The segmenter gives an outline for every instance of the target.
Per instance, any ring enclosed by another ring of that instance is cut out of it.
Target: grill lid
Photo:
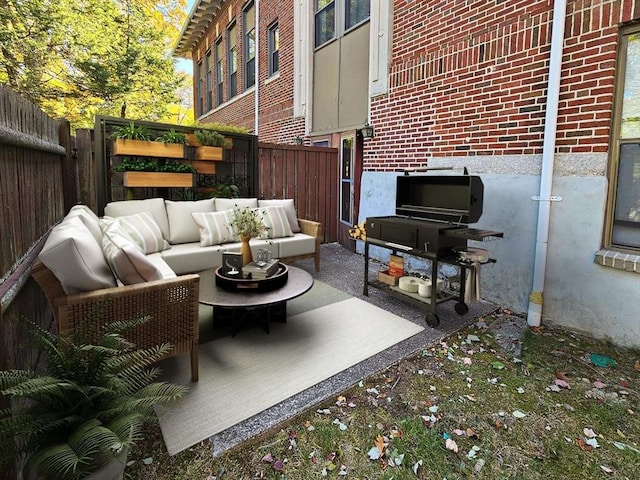
[[[465,224],[477,222],[482,215],[483,201],[483,183],[479,176],[463,175],[459,176],[453,175],[403,175],[397,177],[396,194],[396,214],[412,217],[443,221],[459,224]]]

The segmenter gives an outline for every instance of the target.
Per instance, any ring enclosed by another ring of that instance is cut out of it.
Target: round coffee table
[[[313,277],[305,271],[296,267],[288,266],[288,280],[283,286],[274,290],[265,292],[253,290],[227,290],[216,285],[215,276],[215,269],[199,272],[200,277],[199,288],[199,302],[214,307],[214,324],[220,321],[230,321],[233,337],[248,319],[254,319],[261,325],[265,332],[269,334],[269,322],[274,321],[286,323],[286,302],[307,292],[313,285]]]

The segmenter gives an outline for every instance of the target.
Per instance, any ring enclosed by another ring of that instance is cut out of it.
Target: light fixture
[[[374,127],[368,123],[368,120],[365,120],[365,123],[363,127],[360,131],[363,138],[364,139],[369,139],[374,137]]]
[[[303,143],[303,138],[299,136],[296,136],[294,141],[296,145],[302,145]]]

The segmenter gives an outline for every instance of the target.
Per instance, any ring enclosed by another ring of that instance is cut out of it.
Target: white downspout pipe
[[[254,135],[259,136],[259,57],[259,43],[260,39],[259,22],[259,0],[255,0],[255,9],[254,13],[255,17],[254,21],[255,27],[255,51],[254,74],[255,79],[254,86]]]
[[[547,257],[551,202],[551,193],[553,177],[556,131],[562,61],[562,54],[564,39],[564,32],[566,9],[566,0],[554,1],[548,86],[541,173],[540,178],[539,201],[537,231],[532,290],[529,299],[527,321],[530,326],[539,326],[541,321],[543,302],[543,295]]]

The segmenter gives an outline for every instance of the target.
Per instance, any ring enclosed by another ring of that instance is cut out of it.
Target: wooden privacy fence
[[[277,198],[293,198],[299,218],[318,221],[323,224],[324,242],[333,242],[338,240],[338,177],[339,173],[338,152],[336,148],[301,146],[259,143],[258,173],[258,197],[266,199]]]
[[[37,107],[4,86],[0,86],[0,224],[0,368],[34,368],[36,354],[25,347],[24,331],[13,320],[22,317],[48,328],[53,321],[43,293],[34,281],[29,277],[31,266],[38,254],[50,229],[77,200],[76,195],[72,139],[68,122],[54,120],[48,117]]]

